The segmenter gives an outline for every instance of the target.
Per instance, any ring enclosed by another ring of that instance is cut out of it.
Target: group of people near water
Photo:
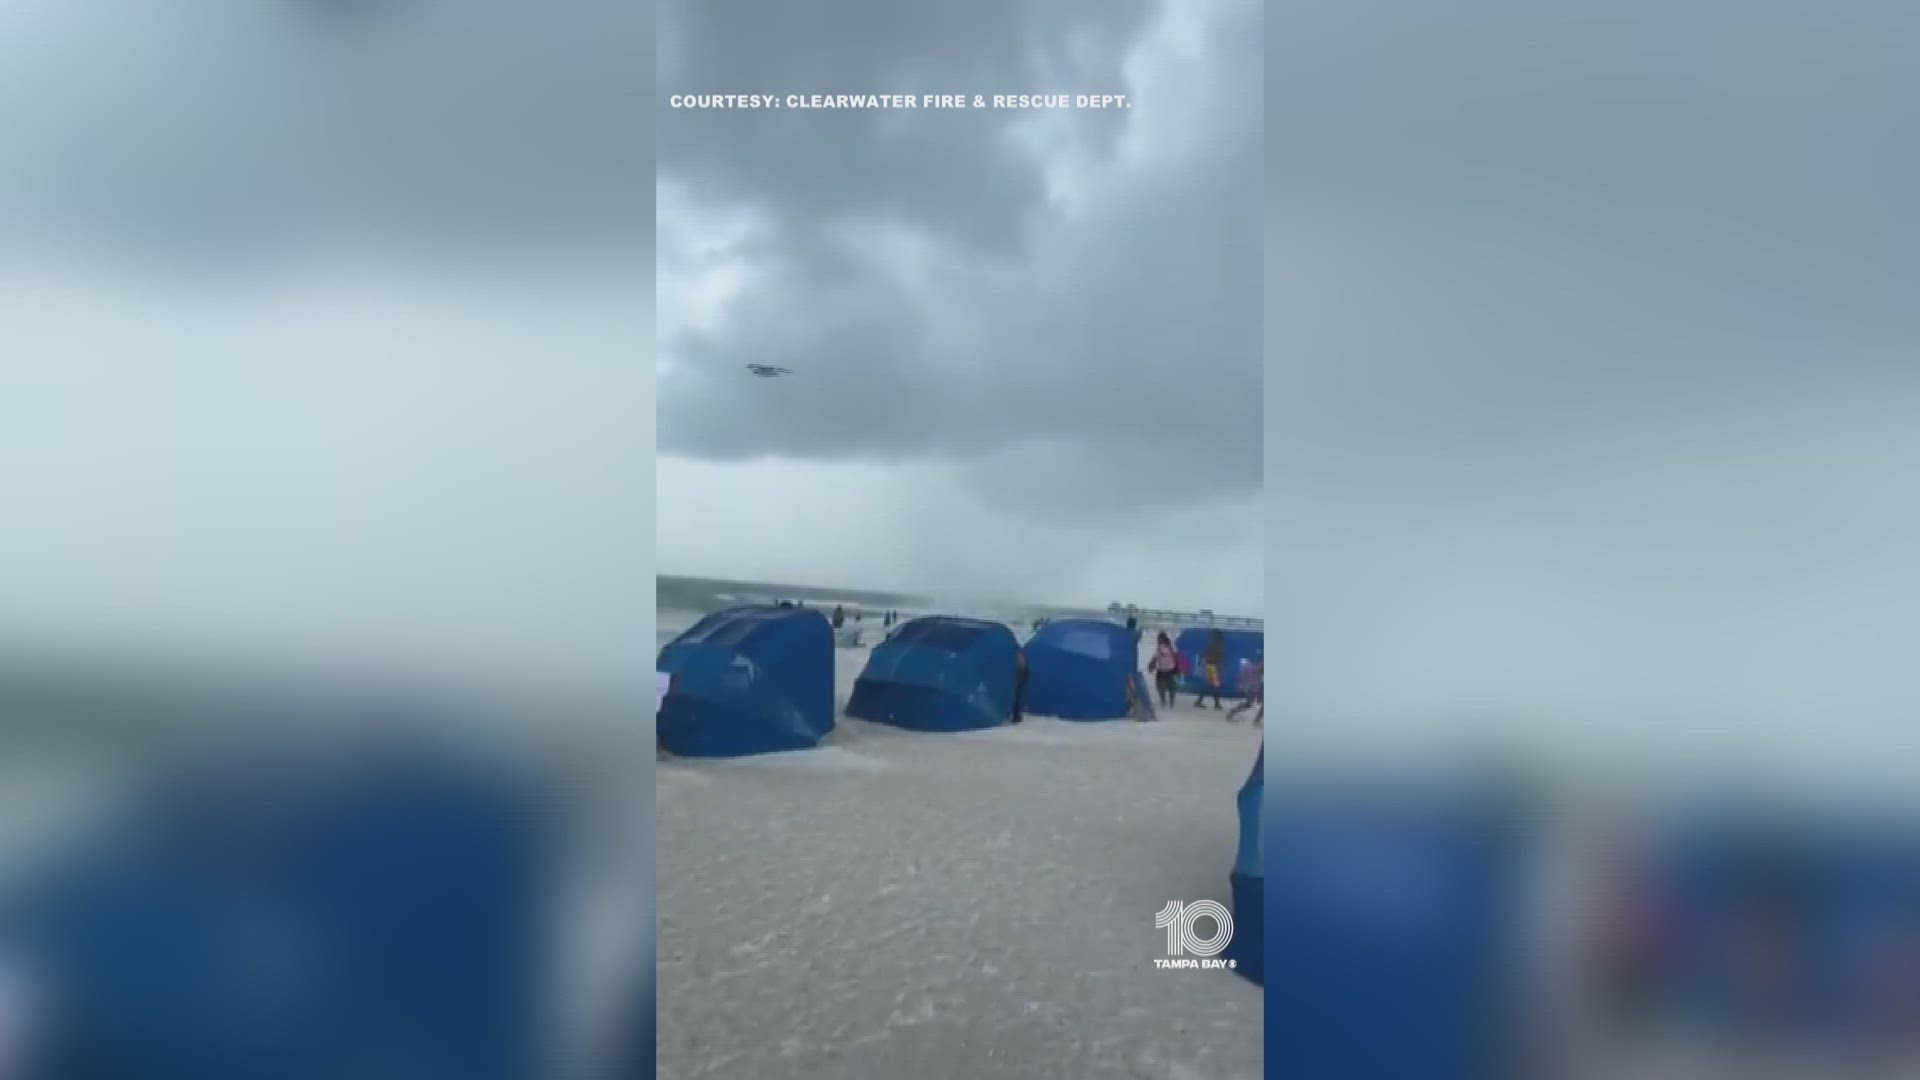
[[[1188,660],[1175,646],[1167,632],[1161,630],[1157,636],[1155,652],[1148,662],[1147,671],[1153,678],[1160,705],[1169,709],[1176,705],[1179,678],[1187,673]],[[1222,701],[1223,671],[1228,647],[1224,634],[1216,628],[1209,635],[1199,657],[1202,684],[1194,703],[1194,708],[1203,708],[1208,697],[1212,697],[1214,710],[1226,709]],[[1227,711],[1226,720],[1235,721],[1249,708],[1256,709],[1253,724],[1262,727],[1264,720],[1264,661],[1255,659],[1243,664],[1238,689],[1243,696],[1240,702]]]
[[[842,605],[836,605],[830,617],[832,626],[836,631],[843,628],[848,614],[847,609]],[[888,609],[882,612],[882,628],[890,628],[899,622],[899,612]],[[856,607],[852,612],[852,618],[855,623],[862,621],[864,614],[862,610]]]

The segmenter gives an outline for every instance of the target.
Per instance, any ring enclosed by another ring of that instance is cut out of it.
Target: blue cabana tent
[[[1235,931],[1227,950],[1228,958],[1234,960],[1236,972],[1257,984],[1264,983],[1264,948],[1265,876],[1262,840],[1262,821],[1264,798],[1264,747],[1237,796],[1240,840],[1230,879]]]
[[[1151,696],[1146,693],[1137,662],[1138,645],[1134,633],[1119,625],[1099,620],[1065,620],[1044,625],[1025,645],[1030,674],[1026,705],[1028,713],[1072,720],[1104,720],[1136,716],[1151,708]]]
[[[927,616],[901,624],[890,638],[875,648],[847,706],[847,715],[922,731],[958,731],[993,727],[1008,721],[1011,711],[1018,643],[1011,630],[1002,624],[954,617]]]
[[[827,618],[814,610],[750,605],[708,615],[661,650],[656,669],[671,675],[671,684],[657,717],[658,742],[665,749],[684,756],[725,757],[814,747],[834,726],[834,638]]]
[[[1239,686],[1240,673],[1245,664],[1264,659],[1264,633],[1260,631],[1221,629],[1226,645],[1225,662],[1221,668],[1222,695],[1226,697],[1242,697]],[[1182,689],[1196,693],[1203,687],[1202,656],[1213,628],[1191,627],[1181,631],[1176,640],[1176,648],[1186,662],[1186,673],[1182,680]]]

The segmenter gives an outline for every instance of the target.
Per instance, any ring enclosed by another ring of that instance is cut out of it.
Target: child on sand
[[[1209,635],[1201,656],[1203,685],[1195,701],[1195,708],[1204,707],[1205,700],[1211,693],[1216,711],[1224,709],[1221,693],[1221,668],[1224,663],[1227,649],[1224,634],[1216,628]]]
[[[1226,719],[1233,722],[1249,707],[1258,706],[1253,722],[1255,726],[1263,726],[1264,712],[1264,695],[1263,660],[1256,659],[1247,663],[1243,671],[1240,688],[1244,696],[1243,700],[1228,712]]]

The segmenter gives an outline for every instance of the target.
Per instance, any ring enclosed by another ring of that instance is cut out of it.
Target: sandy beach
[[[1102,1077],[1229,1080],[1262,1076],[1262,994],[1252,983],[1221,972],[1156,970],[1165,942],[1152,917],[1170,900],[1229,899],[1228,875],[1238,835],[1234,796],[1257,754],[1261,730],[1192,708],[1185,700],[1158,722],[1072,723],[1035,716],[1022,725],[957,735],[915,733],[846,718],[819,749],[740,760],[662,760],[656,772],[660,1076],[672,1078],[913,1078],[917,1080],[1085,1080]],[[837,650],[838,701],[843,705],[869,654],[862,648]]]

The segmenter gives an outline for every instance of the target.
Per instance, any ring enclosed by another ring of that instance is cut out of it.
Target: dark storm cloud
[[[645,72],[651,61],[652,20],[642,5],[586,0],[540,4],[403,0],[347,4],[199,0],[182,4],[35,5],[5,14],[0,57],[0,223],[39,240],[91,243],[158,256],[271,254],[326,243],[528,248],[644,254],[645,192],[651,169]]]
[[[1084,440],[1113,450],[1138,442],[1141,429],[1238,432],[1232,479],[1258,477],[1259,366],[1252,352],[1259,333],[1259,248],[1243,214],[1258,196],[1251,151],[1218,169],[1157,172],[1150,189],[1129,200],[1124,229],[1059,231],[1060,248],[1046,242],[1033,263],[967,275],[950,293],[966,305],[958,314],[930,310],[882,264],[839,275],[802,253],[735,309],[721,337],[694,337],[677,346],[689,370],[670,372],[663,382],[682,395],[663,419],[663,437],[679,448],[721,457],[774,448],[812,456],[865,456],[904,452],[981,453],[1024,438]],[[742,384],[738,367],[748,362],[794,366],[801,374],[774,384]],[[971,324],[965,335],[943,339],[948,318]]]
[[[1885,643],[1911,639],[1920,584],[1902,551],[1920,540],[1910,474],[1920,455],[1920,320],[1910,299],[1920,292],[1920,148],[1899,133],[1920,94],[1915,11],[1881,4],[1608,4],[1566,9],[1491,0],[1430,11],[1408,4],[1296,4],[1269,39],[1267,320],[1274,599],[1296,615],[1277,627],[1300,675],[1297,705],[1322,717],[1385,709],[1427,723],[1452,706],[1525,716],[1529,737],[1656,738],[1689,751],[1781,746],[1871,758],[1920,750],[1891,726],[1917,699]]]
[[[1014,128],[1036,118],[1019,112],[798,114],[784,111],[669,112],[661,118],[661,175],[703,201],[757,215],[767,232],[740,256],[756,273],[716,321],[662,342],[661,448],[724,460],[764,456],[889,460],[917,456],[976,460],[991,474],[984,491],[1001,509],[1106,509],[1149,500],[1215,499],[1250,490],[1260,479],[1258,182],[1258,7],[1182,3],[1175,14],[1202,18],[1204,65],[1183,80],[1206,89],[1185,100],[1143,97],[1123,65],[1164,14],[1102,5],[888,6],[884,17],[846,21],[819,15],[770,27],[744,17],[715,18],[706,4],[672,8],[662,36],[684,52],[662,66],[670,92],[859,90],[1018,92],[1022,89],[1134,93],[1132,112],[1054,114],[1065,147],[1053,156],[1025,151]],[[745,363],[779,363],[800,373],[771,384],[742,379]],[[1123,144],[1138,136],[1147,163],[1131,164]],[[1184,143],[1173,149],[1151,145],[1171,128]],[[673,241],[663,239],[663,269],[677,267]],[[662,238],[676,231],[672,208],[663,209]]]

